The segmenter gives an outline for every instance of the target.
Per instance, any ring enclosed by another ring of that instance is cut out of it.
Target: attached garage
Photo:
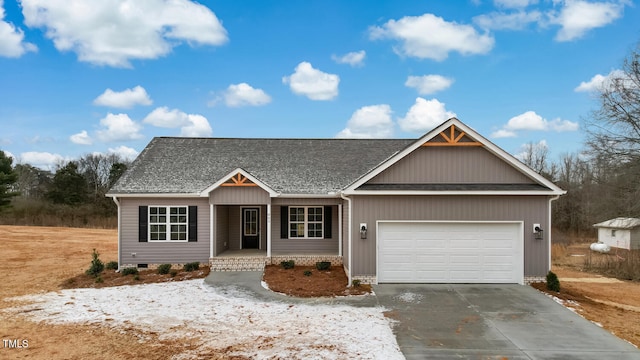
[[[418,221],[378,221],[377,226],[378,242],[377,277],[378,283],[524,283],[523,222],[440,222]]]

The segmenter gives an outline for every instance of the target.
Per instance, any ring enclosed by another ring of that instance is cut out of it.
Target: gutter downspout
[[[555,195],[557,196],[552,197],[549,199],[548,212],[548,223],[549,227],[548,234],[548,268],[547,272],[552,270],[551,269],[552,264],[551,261],[551,243],[552,245],[551,238],[551,219],[552,215],[551,212],[552,202],[558,199],[559,199],[560,195]]]
[[[114,197],[113,195],[112,199],[115,203],[117,206],[117,219],[118,235],[117,252],[118,264],[118,268],[115,272],[120,272],[121,262],[121,210],[120,202],[115,195]]]
[[[345,196],[343,192],[340,192],[340,196],[342,199],[347,201],[348,205],[348,261],[349,265],[348,270],[348,286],[351,286],[352,282],[352,269],[353,265],[352,260],[352,199]]]

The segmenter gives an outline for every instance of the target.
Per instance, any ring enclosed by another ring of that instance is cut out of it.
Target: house
[[[598,241],[606,244],[612,247],[633,250],[640,249],[640,219],[636,218],[629,218],[620,217],[613,219],[592,225],[598,229]]]
[[[565,192],[457,119],[453,117],[418,139],[254,139],[157,137],[151,141],[108,194],[118,204],[118,261],[121,267],[166,263],[206,262],[223,269],[251,268],[257,259],[259,267],[291,258],[298,264],[323,260],[342,265],[351,280],[357,279],[365,283],[523,283],[543,279],[550,268],[551,203]]]

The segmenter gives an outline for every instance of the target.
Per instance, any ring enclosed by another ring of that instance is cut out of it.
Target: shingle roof
[[[609,220],[599,223],[592,225],[595,227],[613,228],[618,229],[632,229],[636,227],[640,226],[640,218],[629,218],[619,217],[614,219]]]
[[[343,189],[390,157],[416,141],[412,139],[258,139],[157,137],[152,140],[109,192],[114,195],[119,194],[155,193],[160,194],[192,194],[201,192],[236,169],[241,168],[277,192],[285,194],[325,194]]]

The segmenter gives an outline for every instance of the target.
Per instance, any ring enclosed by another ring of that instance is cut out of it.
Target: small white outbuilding
[[[598,229],[598,241],[613,247],[631,250],[640,249],[640,218],[626,218],[620,217],[592,225]]]

